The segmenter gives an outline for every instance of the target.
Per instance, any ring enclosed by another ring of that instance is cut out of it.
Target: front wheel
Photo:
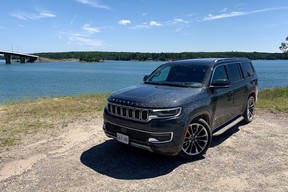
[[[255,111],[255,98],[252,96],[250,96],[247,102],[246,108],[243,117],[244,115],[244,122],[246,123],[250,123],[253,119]]]
[[[179,152],[179,156],[186,159],[189,159],[201,157],[208,149],[210,145],[212,137],[211,131],[208,124],[202,119],[194,119],[185,130],[184,139],[181,151]]]

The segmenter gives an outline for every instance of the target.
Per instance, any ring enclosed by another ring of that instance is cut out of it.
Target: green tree
[[[285,53],[288,53],[288,43],[286,42],[282,42],[279,48],[279,49]],[[286,41],[288,41],[288,35],[286,38]]]

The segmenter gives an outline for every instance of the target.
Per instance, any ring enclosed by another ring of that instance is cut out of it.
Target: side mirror
[[[143,79],[144,82],[148,79],[149,75],[145,75]]]
[[[227,88],[231,86],[229,85],[231,85],[229,80],[225,79],[218,79],[214,80],[211,84],[211,87],[216,88]]]

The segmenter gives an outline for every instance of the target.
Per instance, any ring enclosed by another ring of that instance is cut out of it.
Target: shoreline
[[[112,92],[106,91],[102,92],[96,93],[98,92],[92,93],[86,93],[73,95],[53,96],[47,96],[31,98],[27,97],[19,98],[20,99],[8,100],[0,101],[0,107],[2,106],[14,104],[21,103],[34,102],[39,100],[63,98],[68,97],[79,97],[83,96],[96,95],[109,94]],[[267,91],[280,90],[286,90],[288,93],[288,86],[284,87],[278,87],[270,88],[259,90],[259,93]],[[288,95],[287,96],[288,98]]]

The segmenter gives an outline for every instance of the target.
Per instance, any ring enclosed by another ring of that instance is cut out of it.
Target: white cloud
[[[61,36],[61,40],[64,35],[69,41],[69,43],[75,43],[81,45],[93,47],[98,47],[102,45],[103,45],[104,42],[103,41],[92,38],[90,35],[80,33],[66,32],[62,32],[60,36]]]
[[[99,33],[100,31],[98,28],[94,27],[92,27],[90,23],[88,23],[82,26],[82,30],[83,30],[88,33],[90,34]]]
[[[228,8],[222,8],[224,9],[220,10],[221,13],[226,12]]]
[[[174,22],[179,23],[184,23],[188,24],[189,22],[183,19],[174,19]]]
[[[98,47],[102,45],[103,45],[103,41],[98,40],[90,38],[85,37],[71,36],[69,38],[70,41],[78,43],[81,45],[91,46],[94,47]]]
[[[23,20],[37,20],[43,18],[51,18],[56,17],[56,15],[48,11],[44,10],[36,10],[36,13],[31,13],[21,12],[17,11],[19,12],[14,12],[10,14],[10,16]]]
[[[179,27],[181,28],[177,28],[175,31],[175,32],[179,32],[183,30],[183,28]]]
[[[250,14],[246,12],[247,13],[243,12],[231,12],[229,13],[225,13],[217,15],[214,15],[210,14],[207,16],[203,18],[203,21],[215,20],[220,19],[239,16]]]
[[[215,20],[220,19],[228,18],[233,17],[242,16],[252,14],[264,12],[266,12],[280,10],[288,9],[288,7],[283,7],[279,8],[270,8],[257,10],[253,11],[245,12],[236,12],[224,13],[216,15],[209,14],[209,15],[204,17],[202,20],[203,21]]]
[[[96,1],[90,0],[74,0],[76,1],[83,4],[88,5],[95,8],[108,9],[110,9],[110,7],[106,5],[101,4]]]
[[[76,33],[78,32],[74,33],[76,32],[61,32],[61,34],[68,37],[68,38],[73,37],[91,37],[89,35],[81,33]]]
[[[161,24],[155,21],[150,21],[149,24],[151,26],[161,26]]]
[[[139,24],[141,25],[136,25],[128,28],[133,29],[145,29],[146,27],[146,29],[150,27],[146,24]]]
[[[131,21],[129,20],[120,20],[118,23],[118,24],[123,25],[131,24]]]
[[[147,29],[148,28],[161,26],[161,24],[155,21],[150,21],[149,23],[145,22],[141,24],[130,27],[128,28],[133,29]]]
[[[72,44],[72,43],[81,45],[86,46],[92,47],[92,48],[101,46],[105,43],[103,41],[96,39],[93,36],[93,34],[98,33],[100,32],[99,28],[95,27],[92,26],[92,23],[86,23],[81,27],[81,31],[79,32],[60,32],[61,38],[64,37],[65,37],[69,40],[68,43]]]
[[[77,19],[78,15],[77,14],[71,19],[70,24],[73,24],[76,19]]]
[[[55,15],[49,12],[41,12],[40,15],[40,17],[55,17]]]

